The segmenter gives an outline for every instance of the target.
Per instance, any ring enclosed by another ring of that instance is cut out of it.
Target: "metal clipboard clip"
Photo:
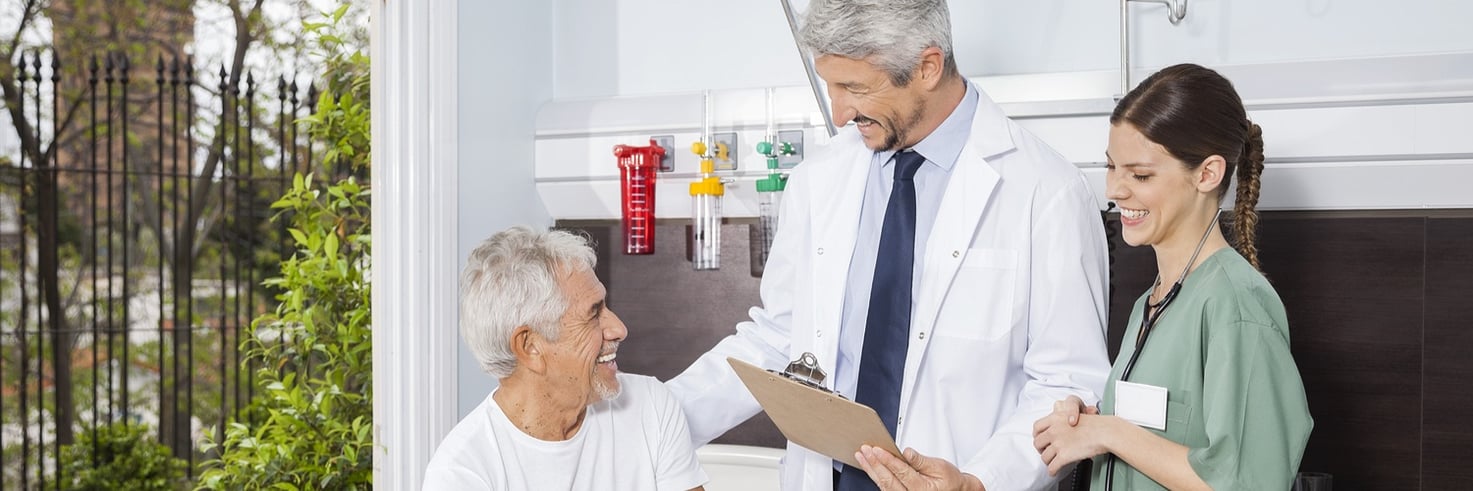
[[[806,386],[847,399],[841,394],[827,388],[822,385],[827,376],[820,366],[815,355],[810,352],[804,352],[800,357],[789,364],[786,369],[780,372],[776,370],[768,369],[767,371]]]

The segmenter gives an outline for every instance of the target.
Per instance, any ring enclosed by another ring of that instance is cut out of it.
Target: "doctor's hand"
[[[1125,421],[1113,416],[1104,416],[1090,413],[1080,414],[1072,414],[1068,411],[1057,411],[1035,423],[1035,438],[1034,445],[1046,465],[1051,476],[1056,475],[1062,469],[1072,463],[1099,455],[1109,451],[1108,442],[1113,440],[1112,433],[1118,422]]]
[[[907,448],[903,453],[905,460],[900,459],[886,451],[865,444],[855,455],[861,466],[881,490],[890,491],[929,490],[944,491],[962,490],[969,491],[986,491],[978,478],[970,474],[963,473],[954,465],[947,461],[922,455],[913,449]]]
[[[1065,399],[1056,401],[1054,405],[1054,410],[1051,415],[1036,422],[1034,429],[1035,438],[1042,431],[1041,426],[1044,421],[1054,416],[1061,416],[1072,426],[1077,424],[1080,414],[1096,415],[1100,413],[1097,407],[1085,405],[1083,401],[1078,396],[1070,395]]]

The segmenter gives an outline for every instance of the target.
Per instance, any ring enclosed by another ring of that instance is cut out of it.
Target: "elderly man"
[[[816,355],[835,390],[875,409],[900,446],[958,466],[938,484],[998,490],[1041,489],[1052,483],[1033,445],[1032,424],[1050,412],[1054,401],[1073,395],[1092,403],[1103,388],[1109,368],[1105,342],[1106,249],[1098,209],[1085,178],[1075,166],[1003,114],[1003,110],[960,74],[953,55],[949,14],[945,0],[811,0],[802,22],[801,41],[815,57],[816,72],[827,82],[835,121],[856,123],[840,132],[823,154],[804,162],[793,174],[783,202],[782,218],[761,285],[761,302],[747,321],[669,384],[685,410],[697,443],[711,440],[760,410],[724,361],[729,355],[766,368],[780,368],[806,351]],[[876,488],[866,470],[848,467],[790,443],[784,463],[784,489],[823,490]],[[926,474],[941,466],[912,452],[907,463]]]
[[[697,490],[708,480],[696,458],[682,411],[665,386],[653,378],[619,373],[615,359],[627,329],[605,303],[605,289],[593,272],[596,257],[584,238],[561,231],[540,232],[520,226],[493,235],[473,251],[461,276],[461,333],[484,370],[501,381],[499,387],[457,425],[440,445],[426,472],[425,490],[524,489],[595,490]]]

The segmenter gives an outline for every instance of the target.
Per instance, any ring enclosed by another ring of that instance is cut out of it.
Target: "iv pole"
[[[799,37],[799,30],[795,14],[789,0],[781,0],[788,24],[802,61],[812,90],[819,109],[825,121],[827,130],[830,137],[836,136],[838,130],[826,100],[820,80],[813,65],[813,57],[808,53]]]
[[[1119,39],[1121,52],[1120,57],[1120,64],[1121,82],[1120,91],[1116,99],[1124,96],[1131,88],[1129,70],[1129,2],[1159,3],[1168,7],[1168,19],[1172,25],[1177,25],[1185,18],[1187,11],[1187,0],[1120,0],[1120,30]],[[785,5],[788,0],[784,0]]]

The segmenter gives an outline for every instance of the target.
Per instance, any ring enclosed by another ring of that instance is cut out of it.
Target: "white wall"
[[[458,24],[459,50],[459,108],[458,268],[472,249],[492,233],[514,225],[548,226],[552,223],[533,185],[533,136],[536,111],[553,96],[552,6],[549,2],[460,0]],[[458,344],[458,407],[461,417],[477,406],[497,383],[480,369],[461,340]]]
[[[555,97],[561,99],[807,84],[778,0],[732,2],[724,0],[554,0]],[[1178,27],[1168,24],[1163,5],[1132,4],[1132,65],[1148,67],[1191,61],[1212,66],[1312,60],[1473,51],[1473,2],[1462,0],[1423,0],[1411,3],[1381,0],[1190,0],[1187,19]],[[1112,69],[1118,67],[1117,2],[1110,0],[951,0],[955,50],[963,73],[974,76]],[[800,10],[807,0],[793,0]]]
[[[1167,22],[1164,5],[1131,4],[1133,66],[1161,66],[1182,62],[1193,62],[1210,66],[1465,51],[1473,50],[1473,32],[1467,24],[1473,17],[1473,2],[1462,0],[1428,0],[1413,2],[1390,2],[1382,0],[1190,0],[1187,18],[1177,27]],[[951,2],[959,63],[968,74],[990,75],[1118,68],[1118,5],[1115,1],[1067,0],[1024,2],[1001,0],[971,1],[955,0]]]
[[[716,0],[554,0],[555,97],[559,99],[634,94],[642,95],[695,90],[806,84],[806,79],[779,0],[738,1]],[[806,0],[794,0],[795,5],[806,5]]]

